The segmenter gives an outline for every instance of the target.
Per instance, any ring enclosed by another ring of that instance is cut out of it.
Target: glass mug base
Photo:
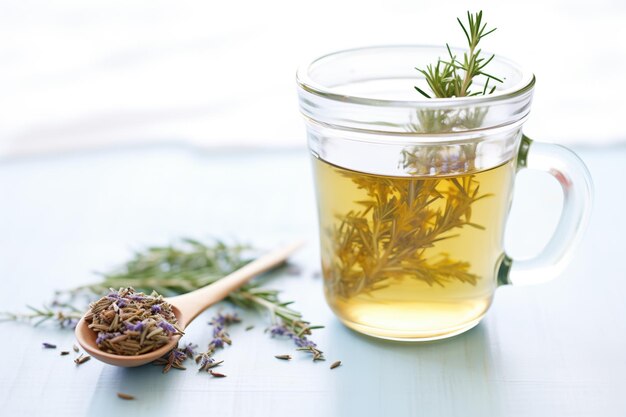
[[[395,300],[390,301],[377,299],[369,295],[348,299],[343,299],[331,296],[327,291],[325,295],[327,301],[334,313],[344,325],[353,330],[373,337],[391,340],[412,342],[437,340],[454,336],[464,332],[477,325],[487,312],[492,302],[492,297],[469,300],[458,300],[448,299],[447,302],[437,301],[415,300],[407,301],[412,298],[418,298],[410,291],[406,291],[408,297],[404,303],[399,303]]]
[[[436,331],[431,331],[427,332],[421,331],[395,331],[384,328],[376,328],[356,323],[346,320],[340,318],[340,321],[349,328],[363,334],[380,339],[408,342],[423,342],[439,340],[449,338],[463,333],[471,329],[480,323],[485,314],[476,319],[458,326],[453,327]]]

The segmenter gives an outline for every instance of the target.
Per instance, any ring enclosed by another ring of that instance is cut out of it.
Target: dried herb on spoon
[[[111,290],[107,295],[92,303],[84,319],[89,323],[88,327],[97,333],[96,342],[100,350],[118,355],[134,356],[154,351],[169,342],[173,336],[185,333],[180,328],[171,306],[162,296],[155,292],[150,295],[135,291],[132,287],[121,288],[117,291]]]

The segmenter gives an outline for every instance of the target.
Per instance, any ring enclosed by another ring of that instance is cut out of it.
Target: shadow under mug
[[[453,336],[474,327],[486,313],[498,285],[541,283],[556,277],[568,262],[583,233],[590,214],[592,182],[584,163],[571,151],[558,145],[534,142],[522,134],[522,126],[529,114],[535,77],[505,58],[495,57],[490,64],[490,72],[504,79],[493,94],[456,98],[427,99],[416,92],[414,87],[427,88],[415,67],[423,67],[448,54],[445,48],[422,46],[386,46],[354,49],[328,54],[301,67],[297,74],[300,109],[306,120],[309,147],[313,161],[318,208],[325,297],[334,312],[346,326],[374,337],[398,340],[431,340]],[[533,259],[513,260],[503,250],[504,229],[511,203],[516,171],[525,168],[549,172],[561,185],[565,200],[557,229],[543,252]],[[478,80],[472,88],[484,88]]]

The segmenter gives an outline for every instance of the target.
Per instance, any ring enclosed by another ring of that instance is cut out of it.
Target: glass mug
[[[571,151],[558,145],[534,142],[522,134],[522,126],[529,114],[535,77],[507,59],[496,57],[489,65],[490,72],[504,79],[493,94],[458,98],[430,99],[421,96],[414,87],[428,88],[415,67],[423,68],[448,54],[445,48],[421,46],[388,46],[353,49],[329,54],[299,68],[297,75],[300,109],[306,120],[308,143],[313,159],[319,219],[324,290],[328,304],[345,325],[364,334],[386,339],[416,341],[446,338],[463,332],[477,325],[488,309],[498,285],[544,282],[557,276],[568,262],[583,233],[590,214],[592,183],[584,163]],[[545,171],[558,180],[564,193],[564,203],[558,227],[543,252],[530,260],[512,260],[503,250],[504,227],[511,204],[515,173],[523,168]],[[475,82],[475,89],[485,87]]]

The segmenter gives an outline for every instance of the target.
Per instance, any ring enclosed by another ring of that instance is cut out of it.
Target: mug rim
[[[503,56],[495,55],[496,59],[518,70],[521,74],[521,80],[513,86],[503,90],[496,91],[492,94],[460,97],[442,98],[437,97],[427,98],[416,94],[416,98],[408,100],[396,100],[366,97],[334,92],[332,87],[325,86],[315,81],[309,74],[309,69],[314,65],[322,60],[345,54],[378,50],[409,49],[436,49],[446,51],[445,47],[435,45],[417,44],[392,44],[388,45],[378,45],[350,48],[329,53],[307,61],[298,67],[296,74],[296,81],[298,86],[309,93],[331,100],[354,104],[384,107],[438,107],[467,106],[505,101],[522,95],[533,89],[536,81],[535,75],[515,62]],[[463,52],[468,50],[463,48],[451,47],[453,51]]]

